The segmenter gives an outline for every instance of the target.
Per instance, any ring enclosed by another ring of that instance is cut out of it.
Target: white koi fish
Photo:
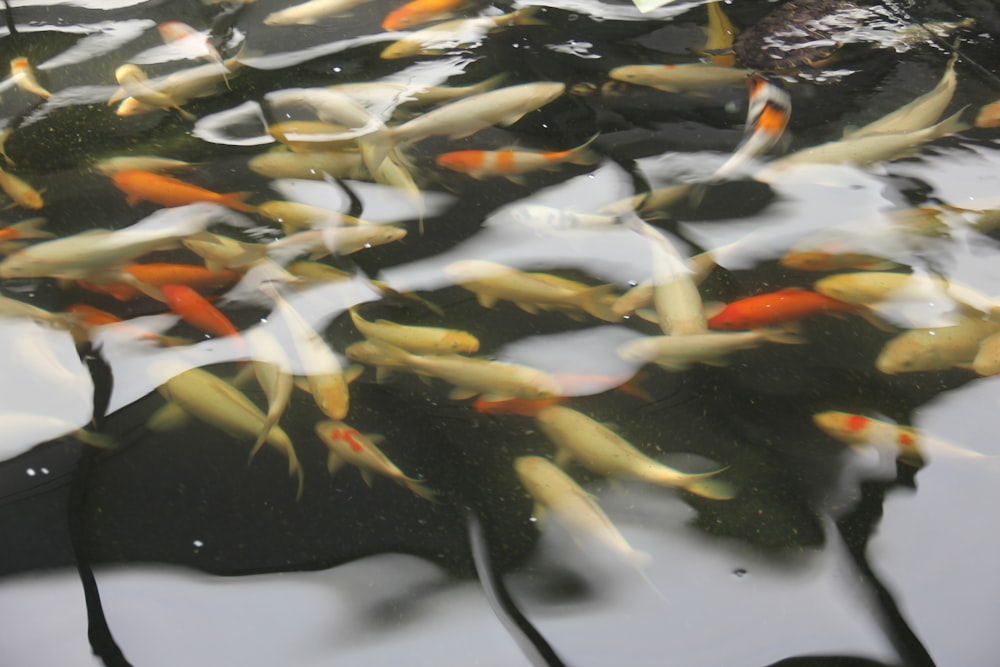
[[[316,424],[315,431],[329,450],[327,467],[331,475],[346,463],[358,468],[366,484],[373,486],[373,473],[385,476],[422,498],[434,502],[436,493],[424,485],[422,481],[406,476],[374,443],[382,437],[373,434],[363,435],[355,429],[340,421],[322,421]]]
[[[876,369],[890,375],[901,373],[945,370],[958,366],[968,367],[972,365],[979,351],[981,342],[1000,331],[1000,323],[961,315],[954,325],[929,328],[912,329],[895,337],[884,346],[876,361]]]
[[[350,314],[352,321],[357,329],[365,338],[388,343],[409,352],[419,354],[472,354],[479,350],[479,340],[468,332],[452,329],[432,327],[402,325],[382,319],[372,322],[365,320],[352,307]]]
[[[761,329],[756,331],[736,332],[710,332],[695,334],[643,337],[625,344],[617,350],[622,360],[639,363],[654,363],[669,371],[680,371],[688,369],[694,362],[712,366],[723,366],[729,362],[724,358],[735,351],[753,349],[765,343],[800,344],[805,342],[798,334],[778,329]]]
[[[310,0],[269,14],[264,20],[264,24],[271,26],[294,25],[313,25],[324,19],[347,11],[367,0]]]
[[[536,456],[523,456],[514,460],[514,467],[521,483],[532,497],[535,504],[533,514],[540,522],[544,522],[550,512],[574,534],[596,540],[631,564],[639,568],[648,563],[650,557],[633,549],[596,502],[594,498],[562,470],[544,458]]]
[[[461,260],[445,266],[445,274],[458,285],[474,293],[482,307],[491,308],[500,300],[510,301],[526,312],[535,314],[542,310],[558,310],[573,316],[581,311],[606,321],[615,322],[621,319],[611,309],[614,299],[612,294],[615,289],[613,284],[591,286],[543,273],[527,273],[499,264],[475,260]]]
[[[364,167],[360,153],[329,151],[315,151],[306,153],[294,152],[286,150],[275,150],[256,156],[248,161],[248,168],[255,173],[269,179],[300,179],[323,180],[328,177],[333,178],[361,179],[367,176],[367,171]]]
[[[257,212],[261,215],[280,224],[286,234],[298,230],[325,227],[366,225],[370,224],[356,218],[333,210],[291,201],[271,200],[257,206]]]
[[[262,246],[257,246],[256,250],[249,254],[248,259],[257,259],[265,254],[280,261],[291,256],[307,253],[312,261],[331,254],[340,255],[348,255],[367,248],[375,247],[400,240],[406,236],[407,230],[390,225],[373,225],[369,224],[349,227],[332,227],[302,231]]]
[[[176,375],[159,387],[160,393],[169,401],[173,402],[198,419],[235,437],[242,438],[256,438],[265,426],[268,418],[244,394],[222,379],[199,368],[193,368]],[[265,441],[289,459],[289,476],[298,476],[298,487],[297,498],[301,497],[304,479],[303,471],[288,435],[279,426],[275,425],[267,431]]]
[[[609,72],[608,76],[614,80],[671,93],[703,93],[719,88],[744,83],[752,71],[750,70],[718,66],[713,64],[697,63],[687,63],[674,65],[632,65],[616,67]]]
[[[693,474],[679,471],[649,458],[611,430],[579,412],[562,406],[548,406],[536,413],[536,421],[543,432],[557,447],[556,463],[561,466],[572,460],[594,473],[606,476],[643,481],[662,486],[683,489],[693,494],[716,500],[728,500],[735,496],[735,491],[729,483],[711,478],[724,470]]]
[[[489,33],[500,28],[517,25],[525,26],[543,24],[533,16],[538,12],[538,7],[529,6],[501,16],[482,16],[474,18],[450,20],[412,32],[385,48],[379,56],[384,59],[396,59],[421,55],[435,55],[444,51],[474,45]]]
[[[837,274],[821,279],[814,284],[815,290],[827,296],[855,305],[864,305],[878,307],[881,302],[899,301],[930,302],[946,299],[958,305],[992,315],[1000,314],[1000,302],[970,287],[930,275],[872,271]]]

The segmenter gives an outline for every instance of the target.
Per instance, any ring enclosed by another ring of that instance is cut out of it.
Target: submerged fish
[[[779,329],[760,329],[755,331],[694,333],[682,335],[652,336],[639,338],[620,347],[617,352],[623,360],[643,363],[652,362],[669,371],[687,370],[694,362],[719,367],[728,363],[725,357],[736,351],[756,348],[764,343],[801,344],[805,342],[798,334]]]
[[[958,317],[957,322],[950,326],[912,329],[895,337],[884,346],[876,361],[876,368],[881,372],[892,375],[902,373],[946,370],[956,366],[971,367],[978,354],[982,341],[1000,331],[1000,322],[996,322],[962,315]]]
[[[524,26],[543,24],[534,16],[540,9],[534,6],[527,6],[509,13],[498,16],[482,16],[474,18],[451,20],[412,32],[384,49],[379,56],[384,59],[396,59],[421,55],[434,55],[446,50],[474,45],[489,33],[500,28],[518,25]]]
[[[409,29],[416,26],[453,17],[455,11],[470,4],[470,0],[412,0],[388,13],[380,26],[386,31],[397,31]]]
[[[242,201],[252,193],[244,192],[223,194],[215,192],[169,177],[157,173],[131,170],[115,172],[111,177],[113,184],[126,195],[129,204],[147,201],[166,207],[176,207],[199,202],[207,202],[222,205],[237,211],[255,213],[257,208]]]
[[[862,307],[844,302],[822,294],[795,288],[788,288],[775,292],[758,295],[730,303],[708,320],[708,326],[713,329],[732,330],[750,330],[776,326],[821,314],[851,313],[868,317]]]
[[[313,25],[323,19],[345,12],[367,0],[310,0],[306,2],[291,6],[281,10],[270,13],[264,18],[264,24],[272,26],[289,25]]]
[[[587,148],[597,137],[593,137],[577,147],[563,151],[541,152],[507,149],[494,151],[474,150],[456,151],[438,155],[434,162],[440,167],[467,174],[477,179],[496,176],[502,176],[517,182],[517,177],[530,172],[558,168],[561,164],[588,165],[596,163],[599,158]]]
[[[452,329],[432,327],[402,325],[382,319],[373,322],[363,319],[353,307],[349,312],[353,323],[360,333],[366,338],[388,343],[406,351],[419,354],[472,354],[479,350],[479,340],[468,332]]]
[[[735,85],[744,82],[753,71],[701,63],[688,63],[675,65],[630,65],[617,67],[611,70],[608,75],[611,79],[671,93],[702,93],[722,87]]]

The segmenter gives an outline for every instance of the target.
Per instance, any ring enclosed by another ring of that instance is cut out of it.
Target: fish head
[[[554,465],[545,458],[538,456],[523,456],[515,459],[514,464],[515,471],[524,486],[530,491],[549,470]]]
[[[442,352],[465,354],[472,354],[478,351],[480,343],[476,337],[469,333],[456,331],[451,331],[444,335],[441,340],[439,347]]]
[[[923,331],[910,331],[898,336],[887,343],[876,360],[876,367],[880,372],[890,375],[928,370],[934,370],[938,368],[937,358],[939,354],[939,350],[922,336]]]
[[[629,83],[633,83],[644,78],[643,76],[647,69],[645,66],[636,66],[623,66],[612,69],[608,74],[608,78],[618,81]]]
[[[825,433],[843,442],[850,444],[859,444],[867,442],[866,431],[871,421],[866,417],[838,411],[827,411],[813,415],[813,421],[816,426]]]

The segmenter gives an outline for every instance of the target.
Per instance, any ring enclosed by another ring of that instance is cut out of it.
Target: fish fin
[[[547,25],[547,23],[536,16],[540,10],[540,6],[532,5],[523,8],[516,11],[512,21],[513,25],[523,26],[540,25]]]
[[[344,381],[349,384],[362,375],[365,369],[363,365],[357,364],[353,364],[343,371]]]
[[[878,315],[876,311],[870,308],[863,306],[859,306],[855,313],[878,330],[889,333],[897,333],[898,329]]]
[[[623,318],[612,309],[617,299],[615,293],[618,287],[613,284],[606,284],[584,289],[579,294],[583,310],[592,316],[607,322],[618,322]]]
[[[556,451],[553,462],[558,468],[565,468],[573,459],[572,452],[566,448],[560,448]]]
[[[297,460],[295,460],[296,466],[294,473],[289,474],[295,474],[297,478],[297,490],[295,498],[297,502],[301,499],[304,489],[304,472]]]
[[[616,390],[644,401],[648,403],[656,402],[653,396],[643,389],[640,384],[644,378],[644,373],[638,373],[630,379],[616,387]]]
[[[754,330],[767,342],[782,344],[803,344],[807,342],[798,332],[784,328],[763,328],[763,329]]]
[[[477,293],[477,300],[480,305],[485,308],[492,308],[498,303],[498,299],[494,296],[482,293]]]
[[[384,366],[376,367],[376,383],[382,383],[389,380],[394,374],[394,370]]]
[[[449,392],[448,397],[453,400],[463,400],[471,398],[477,395],[479,392],[469,389],[460,387],[456,387]]]
[[[713,479],[698,479],[684,486],[685,490],[693,494],[706,498],[714,500],[729,500],[733,498],[737,495],[737,489],[730,483],[723,480]]]
[[[109,434],[95,432],[84,429],[76,429],[72,434],[76,439],[88,445],[101,449],[114,449],[118,444],[115,438]]]
[[[308,383],[307,379],[301,376],[297,376],[294,380],[294,386],[302,391],[311,395],[312,391]]]
[[[368,487],[371,488],[373,487],[375,479],[374,474],[370,471],[366,469],[362,469],[359,471],[363,480]]]
[[[382,434],[374,433],[369,434],[365,434],[364,437],[368,439],[373,445],[377,446],[384,442],[386,438]]]
[[[431,489],[427,488],[421,481],[406,477],[400,480],[403,486],[418,496],[432,502],[437,502],[437,493]]]
[[[706,320],[710,319],[723,311],[727,304],[716,301],[711,301],[703,303],[703,313]]]
[[[266,427],[258,437],[254,443],[248,457],[248,465],[251,464],[256,455],[262,448],[270,431],[270,427]]]
[[[633,313],[645,321],[658,324],[659,320],[655,309],[647,308],[641,308],[634,311]]]
[[[178,404],[173,402],[168,402],[151,415],[146,423],[146,427],[150,430],[156,432],[163,432],[178,429],[188,424],[192,419],[191,415]]]
[[[225,263],[224,268],[235,269],[246,267],[266,257],[267,255],[267,246],[264,244],[254,244],[249,243],[243,244],[244,248],[243,252]]]
[[[220,202],[231,209],[247,213],[254,214],[258,213],[258,207],[245,203],[244,200],[252,196],[253,192],[235,192],[225,194]]]
[[[130,206],[134,206],[138,204],[142,201],[144,201],[140,198],[132,195],[127,195],[126,199],[126,203]]]
[[[688,370],[691,368],[691,364],[687,363],[662,361],[663,360],[655,360],[655,359],[651,361],[664,370],[671,372],[679,372]]]
[[[543,528],[547,522],[547,516],[548,516],[546,507],[540,503],[535,502],[532,510],[532,514],[535,519],[535,523],[541,528]]]
[[[515,302],[516,306],[523,311],[533,315],[537,315],[540,311],[539,307],[535,306],[535,305],[522,302]]]
[[[345,461],[333,452],[329,452],[327,459],[327,469],[329,474],[332,475],[336,473],[345,463]]]
[[[16,239],[31,239],[52,238],[57,235],[39,228],[46,223],[46,218],[38,217],[25,220],[11,225],[7,228],[17,231]]]

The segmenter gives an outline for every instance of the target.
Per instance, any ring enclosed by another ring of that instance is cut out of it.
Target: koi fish
[[[253,327],[244,337],[250,352],[251,364],[254,374],[268,401],[268,408],[265,422],[250,453],[251,460],[266,441],[271,430],[277,426],[290,401],[294,383],[290,370],[290,363],[282,345],[276,338],[260,327]]]
[[[76,324],[76,320],[74,316],[61,313],[54,313],[16,299],[0,295],[0,317],[4,317],[24,319],[30,319],[40,324],[50,326],[57,329],[72,330]]]
[[[286,150],[275,150],[256,156],[248,161],[249,170],[271,180],[290,178],[322,180],[328,177],[332,178],[361,179],[367,174],[360,153],[329,151],[316,151],[305,153],[293,152]]]
[[[903,462],[918,467],[923,466],[925,461],[924,451],[934,454],[942,454],[962,458],[982,459],[988,456],[936,438],[929,437],[912,427],[904,426],[857,414],[835,411],[827,411],[813,415],[813,421],[821,431],[856,450],[868,447],[890,447],[894,449],[898,459]]]
[[[476,294],[478,302],[485,308],[492,308],[500,300],[510,301],[526,312],[536,314],[541,310],[559,310],[573,317],[580,310],[605,321],[616,322],[621,319],[610,309],[615,298],[611,295],[615,288],[613,284],[591,286],[543,273],[526,273],[495,263],[473,260],[461,260],[445,267],[445,274],[458,285]]]
[[[485,415],[513,415],[529,417],[533,417],[541,410],[547,407],[558,404],[566,400],[564,397],[556,397],[532,400],[526,399],[508,399],[496,401],[488,400],[480,397],[473,402],[472,407],[477,413]]]
[[[540,522],[545,522],[550,512],[574,534],[594,539],[635,566],[640,568],[650,560],[649,556],[633,549],[590,495],[562,470],[544,458],[536,456],[523,456],[514,460],[514,468],[519,479],[534,501],[533,515]]]
[[[63,312],[73,317],[74,321],[87,330],[107,326],[115,326],[120,331],[124,331],[131,335],[137,340],[150,341],[163,346],[170,346],[189,345],[189,341],[177,337],[165,336],[133,326],[115,315],[86,304],[77,303],[66,307]]]
[[[17,57],[11,61],[11,79],[16,86],[25,91],[48,100],[52,94],[44,88],[38,83],[27,57]]]
[[[875,306],[887,301],[912,300],[920,302],[939,301],[943,296],[959,305],[990,314],[1000,313],[1000,302],[970,287],[934,276],[888,272],[859,272],[839,274],[827,277],[815,282],[814,287],[817,292],[850,304]]]
[[[977,113],[976,118],[973,125],[978,128],[993,128],[1000,127],[1000,100],[982,106]]]
[[[350,280],[352,276],[350,273],[340,270],[326,264],[305,260],[290,263],[287,267],[287,270],[290,274],[303,281],[316,282],[325,282]]]
[[[469,0],[413,0],[390,12],[380,24],[383,29],[389,31],[397,31],[410,29],[416,26],[453,17],[455,11],[469,5]]]
[[[776,292],[749,297],[726,305],[722,310],[708,319],[708,328],[726,330],[752,330],[775,326],[821,314],[849,313],[865,316],[861,307],[843,302],[825,295],[796,288],[788,288]]]
[[[955,366],[970,367],[977,356],[982,341],[1000,331],[1000,323],[961,315],[953,326],[911,329],[897,336],[885,344],[876,361],[876,368],[883,373],[891,375],[901,373],[946,370]]]
[[[169,401],[177,405],[194,417],[237,438],[256,438],[268,422],[265,414],[242,393],[229,383],[200,368],[192,368],[174,376],[157,389]],[[290,438],[279,426],[275,425],[267,431],[266,442],[287,457],[289,462],[289,475],[298,477],[297,499],[301,497],[304,481],[304,475]]]
[[[314,25],[323,19],[345,12],[367,0],[307,0],[309,1],[268,14],[263,21],[265,25],[273,26],[290,25]]]
[[[115,73],[116,79],[125,95],[144,106],[167,111],[172,110],[176,111],[185,119],[191,121],[196,120],[196,116],[181,108],[181,104],[173,98],[170,94],[157,89],[149,83],[147,76],[140,68],[132,64],[127,64],[118,68]],[[114,95],[109,101],[109,105],[113,103],[115,99]],[[121,108],[118,115],[125,115],[120,113]]]
[[[271,200],[257,206],[257,213],[281,225],[286,234],[296,230],[326,227],[368,225],[368,223],[352,216],[329,209],[290,201]]]
[[[592,472],[605,476],[642,481],[663,486],[683,489],[693,494],[716,500],[727,500],[735,497],[735,490],[729,483],[719,480],[709,479],[722,472],[725,468],[706,473],[685,473],[658,462],[648,457],[611,430],[578,411],[562,406],[550,406],[538,412],[535,418],[541,430],[557,448],[556,465],[562,467],[571,461],[575,461]]]
[[[189,25],[179,21],[169,21],[158,24],[158,31],[165,43],[170,45],[176,49],[178,53],[189,59],[201,58],[206,59],[224,69],[225,65],[219,52],[211,43],[207,36]]]
[[[482,16],[474,18],[451,20],[412,32],[384,49],[380,54],[381,59],[396,59],[422,55],[436,55],[444,51],[472,45],[478,42],[489,33],[504,27],[539,25],[545,24],[534,16],[540,9],[536,6],[527,6],[510,13],[497,16]]]
[[[365,338],[388,343],[406,351],[419,354],[472,354],[479,350],[479,340],[468,332],[444,328],[402,325],[382,319],[372,322],[363,319],[357,312],[356,307],[349,310],[353,324]]]
[[[130,275],[142,283],[156,287],[161,287],[168,284],[186,285],[191,288],[203,291],[209,291],[229,287],[237,282],[239,275],[234,271],[226,269],[212,271],[204,267],[185,264],[152,263],[134,265],[123,268],[122,272]],[[132,285],[113,282],[97,285],[83,281],[78,281],[79,286],[90,291],[108,294],[121,302],[136,298],[142,293]]]
[[[501,73],[475,84],[464,86],[430,86],[419,84],[406,84],[389,81],[359,82],[329,86],[326,88],[349,96],[382,117],[392,116],[399,107],[424,107],[438,105],[492,90],[507,77],[508,73]]]
[[[131,206],[141,201],[148,201],[166,207],[177,207],[198,202],[208,202],[218,204],[242,212],[255,213],[257,208],[242,201],[252,193],[243,192],[223,194],[214,192],[173,178],[150,172],[127,170],[114,173],[111,177],[113,184],[127,195],[127,201]]]
[[[517,177],[523,174],[546,169],[554,169],[563,164],[592,165],[600,158],[587,148],[597,138],[595,136],[575,148],[562,151],[544,152],[521,151],[509,149],[494,151],[470,150],[450,152],[437,156],[435,162],[440,167],[466,174],[476,179],[498,176],[503,176],[515,182]]]
[[[643,337],[622,345],[618,350],[619,356],[626,361],[641,363],[651,362],[669,371],[687,370],[694,362],[712,366],[723,366],[727,364],[725,357],[736,351],[756,348],[766,342],[785,344],[801,344],[805,342],[798,334],[779,329],[760,329],[755,331],[735,332],[714,332],[694,334]]]
[[[738,171],[752,159],[766,153],[780,140],[788,124],[791,112],[791,99],[787,92],[777,84],[758,74],[752,74],[747,80],[750,90],[750,99],[745,127],[748,134],[730,158],[712,174],[711,180],[716,180]]]
[[[400,240],[406,236],[407,230],[390,225],[375,225],[368,224],[352,227],[332,227],[302,231],[264,245],[251,246],[245,260],[257,260],[265,255],[279,259],[304,253],[308,253],[311,260],[315,260],[331,254],[346,255]]]
[[[185,285],[166,284],[160,288],[165,296],[169,309],[190,325],[219,337],[232,336],[238,336],[239,332],[226,316],[219,311],[196,291]]]
[[[982,340],[972,364],[972,369],[978,374],[982,376],[991,376],[1000,374],[1000,334],[991,334]]]
[[[93,165],[93,170],[102,175],[109,176],[122,171],[138,171],[159,173],[190,169],[196,166],[191,163],[180,160],[150,156],[116,156],[97,161]]]
[[[374,481],[373,474],[379,474],[389,478],[420,497],[432,502],[436,501],[436,493],[425,486],[422,481],[406,476],[376,445],[376,441],[383,439],[375,434],[363,435],[353,428],[340,421],[322,421],[316,424],[315,431],[329,450],[327,466],[331,475],[347,462],[359,469],[363,479],[371,487]]]
[[[0,228],[0,253],[6,254],[24,246],[18,243],[23,240],[34,239],[52,239],[55,235],[40,228],[46,223],[46,218],[32,218]]]
[[[745,82],[752,70],[717,66],[713,64],[693,63],[674,65],[628,65],[614,68],[607,74],[611,79],[671,93],[691,93],[704,94],[708,91]]]
[[[178,109],[181,115],[193,120],[194,116],[178,108],[192,100],[216,94],[224,87],[228,87],[230,78],[241,66],[242,47],[240,52],[223,62],[222,69],[216,64],[209,64],[183,69],[166,76],[149,79],[137,68],[123,72],[132,83],[140,86],[139,91],[142,97],[149,95],[149,103],[145,103],[129,95],[124,86],[113,94],[108,103],[113,104],[117,101],[122,100],[115,113],[119,116],[131,116],[162,110]]]
[[[738,32],[723,11],[722,7],[723,3],[717,0],[706,4],[708,20],[705,30],[706,40],[701,52],[714,65],[724,67],[733,67],[735,63],[735,56],[732,52],[733,43]]]
[[[30,210],[38,210],[44,207],[44,202],[40,193],[28,183],[15,175],[0,169],[0,187],[17,205]]]

